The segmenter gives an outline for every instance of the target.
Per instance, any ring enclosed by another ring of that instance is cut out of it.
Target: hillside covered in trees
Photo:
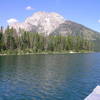
[[[8,27],[5,31],[4,31],[2,27],[1,26],[0,33],[0,53],[3,54],[3,53],[6,54],[13,54],[30,53],[34,53],[51,52],[67,52],[71,51],[75,52],[86,51],[93,51],[93,43],[89,40],[84,38],[84,37],[79,36],[75,36],[67,35],[69,36],[53,35],[48,35],[48,36],[41,34],[31,32],[27,32],[22,30],[20,31],[20,35],[18,35],[15,29],[11,28]]]

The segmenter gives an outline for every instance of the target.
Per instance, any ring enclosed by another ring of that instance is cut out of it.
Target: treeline
[[[54,36],[56,35],[45,36],[42,34],[34,33],[30,32],[26,32],[21,30],[20,33],[17,33],[15,29],[11,28],[8,27],[5,31],[4,31],[2,27],[1,26],[0,33],[0,51],[11,50],[32,50],[29,52],[42,52],[49,51],[54,52],[58,51],[56,52],[65,51],[71,51],[69,50],[79,52],[80,50],[84,50],[91,51],[93,50],[93,46],[92,42],[80,36],[64,36],[58,35]]]

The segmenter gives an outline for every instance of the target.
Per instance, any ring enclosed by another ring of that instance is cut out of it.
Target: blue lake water
[[[0,56],[0,100],[84,100],[85,97],[91,93],[94,88],[98,85],[100,85],[100,53],[92,53],[88,54],[76,54],[56,55],[37,55],[17,56]]]

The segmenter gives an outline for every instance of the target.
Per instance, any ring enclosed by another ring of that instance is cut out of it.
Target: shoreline
[[[73,51],[66,51],[64,52],[43,52],[31,53],[25,52],[27,53],[22,53],[18,52],[17,55],[15,52],[11,53],[0,53],[0,56],[10,56],[14,55],[18,56],[23,55],[44,55],[42,54],[46,55],[50,55],[50,54],[54,55],[59,54],[59,55],[64,54],[75,54],[84,53],[82,54],[91,53],[96,53],[92,51],[83,51],[85,52],[81,51],[77,52]]]

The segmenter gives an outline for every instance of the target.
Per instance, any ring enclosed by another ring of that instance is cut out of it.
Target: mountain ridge
[[[39,33],[39,34],[43,33],[45,35],[65,35],[63,36],[68,35],[80,35],[86,38],[92,40],[96,40],[99,36],[100,38],[100,36],[99,32],[97,32],[91,29],[86,27],[87,26],[82,25],[70,20],[66,20],[64,17],[57,13],[53,12],[50,13],[46,12],[38,12],[34,13],[31,17],[26,18],[26,20],[24,22],[20,23],[15,23],[9,26],[12,27],[17,30],[18,33],[20,29],[22,29],[26,31],[35,32]]]
[[[48,35],[57,28],[60,24],[64,23],[65,19],[60,15],[59,14],[52,12],[54,13],[40,12],[36,12],[38,13],[34,13],[31,17],[26,18],[26,20],[25,21],[21,23],[16,23],[9,26],[12,27],[16,29],[18,32],[19,30],[19,28],[24,29],[26,31],[37,31],[39,33],[46,33],[44,34]],[[34,29],[37,28],[37,30]]]

